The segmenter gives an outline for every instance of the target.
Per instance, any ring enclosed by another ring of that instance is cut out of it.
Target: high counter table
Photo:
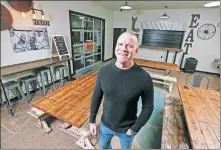
[[[73,80],[72,76],[71,75],[71,71],[70,60],[74,59],[73,58],[65,57],[64,56],[62,60],[59,59],[59,57],[53,57],[55,58],[50,58],[34,61],[29,62],[25,63],[18,64],[7,66],[1,67],[1,74],[0,83],[2,87],[3,91],[6,101],[7,108],[10,114],[13,115],[12,109],[9,103],[9,101],[5,91],[5,89],[2,82],[2,77],[3,77],[14,74],[35,69],[46,66],[55,65],[53,64],[61,63],[67,61],[68,61],[69,75],[71,80]]]

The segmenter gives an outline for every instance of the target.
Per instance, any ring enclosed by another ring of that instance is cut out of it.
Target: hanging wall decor
[[[37,50],[42,50],[49,49],[49,40],[48,35],[47,28],[30,28],[20,29],[10,28],[10,31],[9,29],[12,44],[14,52],[18,53],[19,52],[23,52]]]
[[[11,26],[13,22],[13,20],[9,10],[3,5],[1,3],[1,31],[4,30],[9,29]]]
[[[135,28],[136,23],[137,19],[137,17],[134,18],[132,15],[132,28],[131,26],[132,31],[136,32],[136,33],[140,31],[140,29],[139,28]]]
[[[216,27],[212,24],[205,24],[203,25],[198,28],[197,35],[200,39],[205,40],[207,40],[211,38],[215,35],[216,31]]]
[[[185,49],[181,59],[180,68],[182,68],[183,60],[184,60],[184,56],[188,54],[189,49],[192,48],[192,44],[194,43],[194,34],[193,34],[195,29],[199,26],[200,14],[192,14],[191,17],[191,21],[189,27],[190,30],[188,35],[187,36],[185,40],[184,46],[183,46]]]

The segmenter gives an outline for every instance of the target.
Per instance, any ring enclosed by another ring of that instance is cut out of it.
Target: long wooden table
[[[134,62],[138,65],[145,67],[154,68],[164,70],[174,71],[178,71],[178,72],[180,71],[179,67],[175,64],[162,62],[156,61],[147,60],[139,59],[134,59]]]
[[[183,106],[189,134],[191,142],[192,147],[195,149],[220,149],[220,93],[216,91],[197,88],[184,86],[180,83],[178,83],[178,88],[181,99]]]
[[[73,81],[59,90],[52,93],[46,96],[32,104],[32,106],[44,111],[45,112],[50,115],[55,117],[71,125],[76,127],[80,127],[89,117],[90,104],[93,92],[95,86],[97,70],[82,76],[79,78]]]

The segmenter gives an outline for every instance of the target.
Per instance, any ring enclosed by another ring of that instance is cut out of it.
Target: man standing
[[[137,36],[133,34],[128,32],[123,32],[118,39],[115,50],[115,53],[117,60],[106,64],[99,70],[96,81],[96,84],[92,98],[90,110],[90,130],[93,136],[97,136],[96,125],[95,121],[97,113],[103,96],[104,96],[103,108],[103,112],[100,125],[100,148],[105,149],[111,149],[111,138],[115,135],[119,138],[122,149],[130,149],[134,138],[134,135],[138,133],[140,129],[144,126],[149,119],[153,111],[153,83],[151,78],[149,74],[136,64],[133,61],[133,57],[134,58],[138,51],[138,41]],[[141,114],[137,118],[137,108],[138,102],[140,95],[142,100],[142,109]]]

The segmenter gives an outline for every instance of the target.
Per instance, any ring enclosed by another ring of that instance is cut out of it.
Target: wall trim
[[[105,60],[102,62],[106,62],[112,59],[113,58],[110,58]]]
[[[220,74],[219,73],[207,72],[205,71],[195,70],[195,72],[205,73],[213,75],[217,75],[220,76]],[[184,68],[180,68],[180,70],[184,71]]]

